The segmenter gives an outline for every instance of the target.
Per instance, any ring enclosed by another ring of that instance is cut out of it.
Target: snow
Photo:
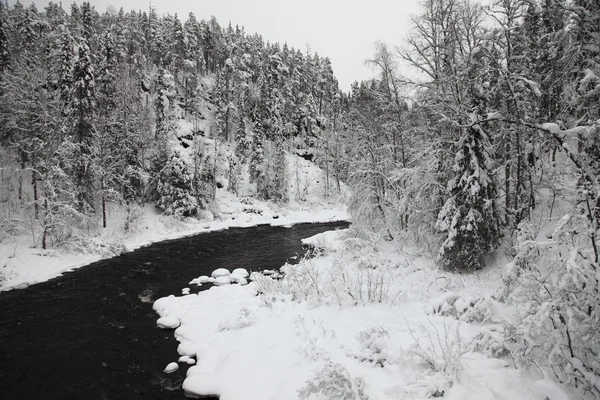
[[[184,363],[190,365],[191,365],[195,364],[196,360],[188,356],[180,356],[178,360],[179,363]]]
[[[157,320],[157,325],[159,328],[166,329],[174,329],[180,326],[180,320],[176,318],[170,317],[162,317]]]
[[[540,128],[549,132],[553,134],[558,134],[562,131],[561,130],[558,124],[554,123],[544,123],[540,125]]]
[[[249,275],[248,271],[246,269],[242,268],[237,268],[232,271],[231,275],[234,276],[241,278],[247,278]]]
[[[211,275],[213,278],[226,277],[230,275],[230,271],[227,269],[223,268],[219,268],[219,269],[214,270]]]
[[[306,239],[304,243],[318,245],[324,252],[313,258],[282,267],[285,277],[278,281],[259,273],[251,273],[251,284],[213,287],[194,296],[170,296],[155,301],[154,308],[159,315],[181,319],[182,325],[173,332],[179,343],[177,350],[180,355],[196,358],[197,362],[187,372],[182,388],[191,396],[218,396],[225,400],[274,398],[293,399],[300,398],[299,391],[309,394],[331,384],[329,373],[347,377],[371,399],[427,399],[443,393],[444,400],[540,400],[547,396],[551,400],[564,400],[562,386],[513,368],[509,360],[482,351],[482,342],[498,341],[498,349],[502,349],[501,321],[510,320],[510,310],[491,297],[502,285],[500,269],[491,267],[472,275],[454,275],[438,270],[430,258],[396,243],[378,244],[376,250],[347,231],[322,234]],[[386,277],[381,301],[369,301],[367,289],[377,291],[377,276]],[[377,265],[376,269],[369,269],[367,265]]]
[[[534,383],[534,390],[539,397],[540,398],[545,398],[549,400],[570,400],[569,395],[557,384],[548,378],[544,378],[546,379],[539,380]]]
[[[225,285],[229,285],[231,282],[231,280],[229,276],[220,276],[216,278],[215,277],[214,283],[215,285],[220,286]]]
[[[204,275],[202,276],[201,276],[197,278],[199,283],[203,284],[204,283],[208,283],[210,281],[210,277],[209,277],[205,275]]]
[[[165,367],[164,372],[167,373],[172,373],[178,370],[179,369],[179,365],[175,362],[171,362]]]

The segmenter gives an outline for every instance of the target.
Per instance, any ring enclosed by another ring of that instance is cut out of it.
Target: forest
[[[2,178],[0,240],[34,230],[41,232],[35,246],[46,250],[77,237],[92,236],[108,225],[107,204],[118,204],[128,212],[122,229],[130,230],[141,204],[153,204],[173,218],[204,218],[219,186],[237,194],[241,189],[240,177],[245,172],[256,187],[256,197],[284,205],[289,199],[285,154],[294,154],[311,161],[325,171],[324,192],[333,196],[345,182],[351,191],[346,200],[354,227],[380,242],[405,241],[432,255],[440,269],[463,275],[483,269],[493,255],[501,253],[510,261],[501,273],[504,286],[497,299],[522,305],[517,311],[515,328],[505,333],[512,344],[510,352],[517,365],[547,368],[558,381],[600,398],[600,229],[600,3],[596,0],[497,0],[489,7],[472,0],[423,0],[420,14],[413,17],[410,34],[397,44],[375,43],[374,54],[365,56],[378,78],[354,83],[348,94],[340,90],[329,58],[306,49],[295,49],[209,18],[160,14],[158,9],[97,11],[88,1],[65,8],[52,1],[43,11],[31,6],[0,4],[0,150]],[[200,138],[212,138],[215,147],[228,145],[235,150],[225,160],[209,147],[195,144]],[[178,137],[180,120],[193,125],[192,137]],[[193,146],[192,157],[183,156],[179,150]],[[226,170],[226,183],[219,179],[218,170]]]

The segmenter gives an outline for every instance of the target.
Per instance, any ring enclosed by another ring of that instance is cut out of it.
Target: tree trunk
[[[18,183],[19,181],[18,194],[18,199],[22,201],[23,195],[23,178],[22,174],[25,169],[25,154],[22,150],[21,155],[21,162],[20,160],[21,170],[19,176]]]
[[[32,171],[32,182],[34,201],[34,211],[35,219],[38,220],[39,218],[39,212],[38,195],[37,178],[35,169],[33,170]]]
[[[511,140],[507,139],[505,149],[505,206],[507,219],[506,222],[510,226],[509,215],[512,215],[511,208],[511,187],[510,183],[511,177],[511,150],[510,141]]]

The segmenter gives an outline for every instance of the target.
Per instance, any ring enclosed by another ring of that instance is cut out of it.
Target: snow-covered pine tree
[[[73,70],[74,60],[73,47],[74,45],[72,36],[67,23],[63,23],[58,28],[59,32],[57,42],[58,52],[58,56],[56,60],[57,66],[54,68],[58,71],[57,82],[58,88],[60,92],[61,108],[61,112],[63,116],[68,115],[71,104],[72,91],[73,87]]]
[[[151,182],[148,189],[149,199],[153,200],[157,199],[156,185],[163,169],[167,162],[169,157],[168,140],[175,130],[175,121],[173,113],[174,89],[173,78],[164,68],[160,68],[157,72],[155,87],[156,88],[155,101],[155,126],[154,149],[152,158],[151,175]]]
[[[194,195],[194,191],[193,184],[194,176],[187,163],[181,156],[179,151],[175,150],[171,155],[167,163],[161,171],[157,187],[157,192],[158,196],[157,205],[164,210],[166,215],[172,215],[178,217],[192,217],[197,215],[199,205],[197,199]]]
[[[437,260],[443,268],[455,271],[470,271],[484,267],[483,258],[497,246],[500,236],[500,227],[496,204],[496,189],[493,174],[494,168],[493,159],[490,154],[491,146],[489,138],[475,119],[459,141],[453,169],[455,175],[448,183],[447,189],[449,197],[439,213],[435,228],[448,234],[438,253]]]
[[[82,39],[78,47],[78,51],[73,70],[73,86],[72,111],[71,116],[73,123],[71,134],[71,142],[73,155],[71,173],[74,183],[76,204],[79,212],[89,214],[95,210],[94,197],[94,145],[96,105],[97,103],[95,83],[95,76],[89,48],[86,40]]]
[[[118,133],[116,81],[116,52],[114,40],[111,32],[107,31],[101,41],[100,69],[98,75],[98,110],[97,139],[96,151],[97,157],[97,174],[100,186],[99,191],[101,202],[102,223],[103,228],[107,228],[107,201],[115,200],[120,198],[120,188],[124,169],[122,165],[124,160],[121,153],[122,145],[119,140]]]
[[[9,48],[8,27],[8,13],[4,4],[5,3],[0,3],[0,76],[3,71],[8,67],[10,60]]]

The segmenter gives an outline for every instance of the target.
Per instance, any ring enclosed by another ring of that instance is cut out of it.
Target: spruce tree
[[[193,184],[193,173],[186,162],[181,156],[178,150],[175,150],[164,167],[161,171],[157,187],[158,197],[157,205],[164,210],[165,214],[180,217],[189,217],[197,215],[198,209],[198,201],[194,195]]]
[[[490,152],[491,146],[488,136],[477,123],[469,128],[459,142],[453,168],[454,176],[448,183],[448,190],[449,197],[439,213],[436,228],[447,235],[439,251],[437,260],[443,268],[456,271],[470,271],[483,267],[484,256],[495,249],[499,241],[500,235],[500,226],[496,206],[496,190],[493,175],[494,166]]]
[[[97,101],[96,97],[95,76],[89,48],[84,38],[78,48],[78,53],[73,70],[73,89],[72,112],[73,125],[71,138],[73,147],[72,174],[75,190],[75,198],[78,211],[85,214],[89,214],[95,209],[94,202],[94,137],[96,132],[95,121]]]

